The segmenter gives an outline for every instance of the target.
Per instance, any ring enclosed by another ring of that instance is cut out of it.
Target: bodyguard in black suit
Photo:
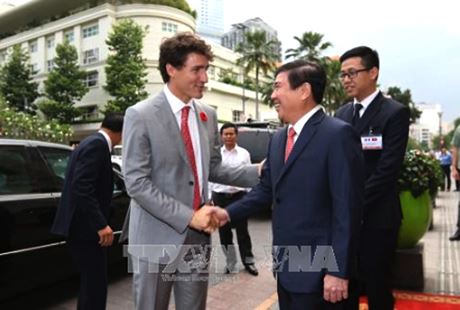
[[[71,155],[66,172],[65,182],[59,205],[51,232],[65,237],[71,254],[80,273],[80,290],[78,300],[78,309],[105,309],[107,292],[107,247],[113,243],[113,232],[108,223],[113,187],[113,174],[110,155],[112,147],[120,143],[123,123],[123,115],[119,113],[113,113],[106,116],[98,133],[94,134],[83,140]]]
[[[363,222],[361,227],[358,264],[358,281],[349,285],[354,288],[349,301],[349,309],[358,309],[359,292],[364,289],[368,297],[369,309],[393,309],[394,300],[392,294],[391,274],[392,264],[397,243],[397,238],[402,217],[397,182],[407,143],[409,126],[409,109],[402,104],[384,96],[376,87],[379,70],[379,60],[377,52],[367,47],[362,46],[349,50],[341,56],[341,71],[340,78],[347,94],[354,99],[340,108],[336,113],[336,117],[351,123],[361,137],[365,163],[366,177],[363,213]]]

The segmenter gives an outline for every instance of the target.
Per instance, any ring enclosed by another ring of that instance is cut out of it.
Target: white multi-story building
[[[105,42],[115,23],[120,19],[129,18],[142,26],[148,26],[148,32],[144,39],[143,56],[148,67],[148,82],[145,89],[152,95],[162,89],[163,83],[157,68],[158,64],[159,46],[164,38],[183,31],[195,32],[195,20],[190,14],[171,7],[141,3],[118,5],[106,3],[90,7],[91,0],[75,0],[71,1],[51,0],[36,0],[0,15],[0,65],[7,60],[12,47],[17,44],[29,51],[31,64],[36,73],[34,78],[43,87],[43,83],[53,65],[56,45],[67,39],[77,48],[81,68],[87,71],[86,83],[90,90],[76,106],[86,109],[83,119],[86,123],[74,126],[77,139],[95,130],[100,124],[90,122],[101,118],[101,111],[109,97],[103,87],[106,80],[104,69],[109,52]],[[242,101],[242,88],[218,82],[219,70],[231,68],[236,72],[241,69],[236,65],[237,54],[219,45],[211,44],[215,57],[210,67],[208,89],[202,101],[216,108],[220,120],[233,121],[244,119]],[[254,91],[246,91],[244,108],[246,116],[250,114],[255,115]],[[260,108],[261,114],[271,119],[277,114],[274,110],[261,103]]]
[[[411,125],[410,130],[410,136],[416,140],[420,143],[426,143],[430,148],[432,145],[432,139],[441,133],[444,134],[448,133],[443,130],[442,117],[442,108],[440,104],[434,104],[420,103],[416,104],[416,108],[422,112],[419,119],[415,122],[417,123]]]
[[[188,0],[188,2],[192,8],[196,11],[197,15],[196,22],[196,32],[202,37],[217,44],[220,44],[222,36],[224,32],[224,5],[223,0]]]
[[[433,135],[430,131],[428,127],[428,126],[421,124],[411,124],[409,132],[409,136],[416,140],[418,143],[422,144],[422,143],[427,145],[427,146],[431,148]]]
[[[442,130],[442,105],[438,104],[418,103],[420,104],[416,104],[417,109],[418,109],[422,112],[417,122],[419,124],[425,125],[433,136],[439,135]]]
[[[273,52],[281,58],[281,43],[278,38],[276,30],[272,27],[266,23],[260,18],[256,17],[245,21],[246,22],[238,23],[233,25],[230,31],[224,34],[221,41],[223,46],[235,51],[238,45],[244,42],[246,32],[263,31],[266,33],[267,41],[272,41],[276,42]]]

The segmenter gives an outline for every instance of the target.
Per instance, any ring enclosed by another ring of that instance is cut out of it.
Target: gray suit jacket
[[[157,96],[138,103],[126,110],[123,132],[123,171],[127,192],[131,198],[129,222],[129,243],[128,252],[137,257],[147,257],[154,262],[158,262],[158,250],[165,247],[170,259],[174,259],[174,254],[170,251],[171,247],[179,248],[184,242],[193,213],[192,205],[193,199],[193,176],[186,153],[179,126],[164,93],[160,92]],[[195,102],[200,139],[204,183],[202,197],[208,197],[208,180],[219,183],[236,185],[244,187],[253,186],[258,182],[257,166],[252,165],[238,169],[222,166],[216,113],[211,107]],[[205,112],[208,120],[202,120],[199,116]],[[128,228],[124,227],[124,235]]]

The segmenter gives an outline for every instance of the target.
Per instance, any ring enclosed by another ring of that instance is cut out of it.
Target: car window
[[[274,132],[262,129],[258,130],[248,130],[240,129],[238,136],[238,145],[246,149],[250,154],[252,163],[257,163],[261,161],[266,157],[270,140]]]
[[[33,192],[33,184],[31,175],[29,173],[30,170],[27,164],[27,155],[25,147],[19,146],[0,146],[0,194],[25,194]]]
[[[71,151],[62,149],[42,147],[39,147],[40,152],[43,154],[44,158],[54,174],[59,180],[63,182],[68,162],[70,157]]]
[[[112,155],[117,156],[122,156],[122,147],[120,146],[115,146],[112,151]]]

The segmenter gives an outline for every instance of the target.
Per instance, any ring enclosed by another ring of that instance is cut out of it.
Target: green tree
[[[106,73],[107,83],[104,89],[113,97],[106,106],[105,113],[110,112],[123,112],[131,105],[146,98],[148,93],[145,90],[146,78],[147,74],[145,61],[142,57],[143,39],[147,30],[134,22],[130,19],[124,19],[114,26],[106,42],[112,54],[107,59]]]
[[[274,102],[271,100],[271,96],[273,91],[273,83],[271,82],[265,82],[261,85],[260,89],[262,100],[263,103],[268,105],[268,106],[272,107],[274,106]],[[265,77],[269,80],[272,81],[274,80],[274,74],[270,74]]]
[[[333,46],[331,42],[323,42],[324,35],[316,32],[304,32],[301,37],[295,36],[294,38],[298,43],[298,48],[291,48],[286,51],[286,58],[292,58],[299,59],[320,64],[326,72],[327,78],[327,83],[322,104],[325,108],[327,113],[331,115],[335,112],[346,99],[346,95],[338,76],[340,72],[341,66],[340,62],[329,57],[323,56],[323,54],[328,48]]]
[[[331,115],[344,103],[347,97],[341,82],[338,76],[341,70],[341,63],[337,60],[332,59],[325,56],[321,61],[321,63],[325,69],[327,77],[327,82],[323,100],[322,104],[325,108],[327,113]]]
[[[72,119],[80,115],[80,111],[73,105],[84,96],[89,91],[83,80],[86,76],[86,72],[80,69],[78,63],[78,56],[76,48],[66,41],[56,46],[56,57],[54,60],[54,67],[48,75],[47,79],[44,83],[46,96],[49,100],[42,101],[39,105],[39,109],[49,118],[54,118],[63,123],[70,123]]]
[[[12,53],[7,63],[0,69],[0,93],[4,98],[9,106],[17,110],[29,113],[34,114],[33,102],[37,98],[38,94],[37,88],[38,84],[32,81],[31,77],[33,73],[32,69],[29,63],[29,56],[19,45],[15,45],[12,50]]]
[[[295,36],[294,35],[294,39],[298,42],[299,46],[296,48],[291,48],[286,50],[286,59],[290,58],[301,59],[308,61],[316,62],[320,62],[322,58],[322,53],[327,49],[333,45],[329,42],[322,42],[325,35],[311,31],[303,33],[301,37]]]
[[[410,112],[410,122],[411,124],[416,122],[416,120],[420,117],[421,113],[421,111],[416,108],[415,104],[412,99],[411,92],[409,89],[407,89],[403,91],[398,87],[396,86],[392,86],[394,87],[389,87],[386,93],[393,99],[403,104],[409,108]]]
[[[260,120],[259,109],[259,95],[260,83],[259,78],[261,73],[266,75],[274,70],[276,66],[277,56],[274,52],[273,46],[277,43],[273,40],[267,41],[266,31],[255,31],[251,32],[245,32],[245,41],[239,45],[236,50],[242,56],[237,60],[237,64],[244,67],[245,75],[252,71],[255,71],[255,86],[256,98],[255,102],[256,106],[256,120]]]

